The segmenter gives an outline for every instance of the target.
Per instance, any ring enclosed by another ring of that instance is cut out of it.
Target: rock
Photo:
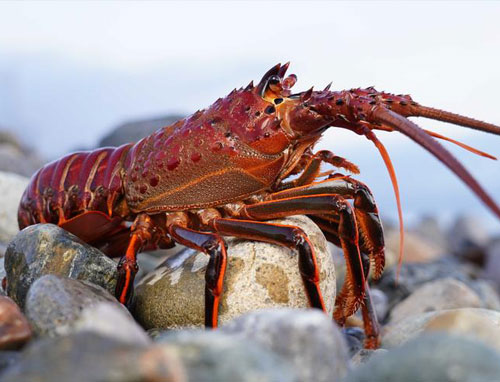
[[[373,304],[378,321],[383,322],[388,313],[389,307],[389,303],[387,295],[379,289],[375,288],[370,288],[370,292],[372,303]]]
[[[5,257],[5,267],[7,274],[7,294],[23,308],[25,299],[29,288],[36,279],[46,274],[52,274],[87,281],[103,287],[109,292],[113,294],[115,289],[117,274],[115,262],[96,249],[84,243],[75,236],[52,224],[37,224],[26,228],[15,237],[8,247]]]
[[[448,234],[449,245],[452,252],[462,261],[467,261],[482,265],[484,263],[485,251],[486,246],[489,240],[488,230],[483,220],[477,217],[469,216],[460,216],[450,230]]]
[[[19,231],[17,219],[17,211],[21,197],[28,184],[29,179],[16,174],[3,172],[0,171],[0,195],[3,195],[0,199],[0,243],[8,244]]]
[[[468,339],[438,333],[423,336],[402,346],[388,351],[387,353],[373,356],[369,361],[353,370],[346,378],[344,382],[419,382],[428,381],[451,382],[465,381],[488,382],[500,380],[500,355],[488,346]]]
[[[363,349],[363,345],[365,338],[364,330],[359,327],[353,326],[351,327],[346,327],[342,329],[342,333],[346,342],[349,354],[352,357],[362,349]]]
[[[443,253],[447,252],[448,247],[448,243],[446,234],[443,230],[441,225],[438,220],[435,216],[423,216],[416,225],[413,230],[416,235],[423,238],[427,242],[431,243],[443,250]]]
[[[4,370],[18,362],[21,358],[21,352],[19,351],[0,351],[0,372],[1,374]]]
[[[379,356],[383,355],[387,353],[387,349],[383,349],[379,348],[381,349],[361,349],[351,358],[351,362],[352,366],[356,367],[361,365],[365,363],[374,356]]]
[[[150,340],[144,330],[137,325],[126,308],[121,304],[103,288],[85,281],[74,280],[53,275],[45,275],[34,282],[28,292],[25,305],[25,311],[35,333],[41,336],[58,336],[79,331],[93,331],[128,342],[148,344]]]
[[[93,332],[79,332],[60,337],[48,337],[34,342],[23,351],[20,360],[4,372],[0,378],[2,382],[49,382],[60,381],[83,382],[112,382],[165,381],[179,382],[186,381],[186,371],[179,358],[175,349],[165,346],[148,347],[138,344],[125,343]]]
[[[304,308],[309,306],[299,272],[296,252],[280,246],[259,242],[228,239],[228,263],[219,313],[219,324],[227,322],[235,317],[247,312],[265,308],[282,307]],[[168,259],[164,265],[142,279],[136,288],[133,309],[135,318],[146,328],[168,328],[192,326],[202,326],[204,322],[204,304],[205,270],[208,260],[207,255],[188,250]],[[327,249],[326,241],[321,231],[307,217],[298,216],[276,221],[281,224],[296,225],[304,229],[314,246],[320,270],[320,284],[328,314],[332,314],[335,297],[335,277],[333,261]]]
[[[444,278],[423,284],[419,287],[409,296],[394,307],[390,314],[390,322],[394,323],[409,316],[426,312],[440,310],[470,307],[474,308],[478,308],[482,306],[482,302],[479,296],[463,282],[450,278]]]
[[[36,153],[34,151],[23,144],[11,133],[4,130],[0,131],[0,172],[4,172],[13,173],[29,177],[44,164],[44,160]]]
[[[494,310],[500,310],[500,298],[498,293],[494,287],[494,285],[491,281],[478,279],[474,281],[471,285],[474,291],[478,294],[481,299],[483,308]]]
[[[135,121],[122,124],[113,129],[109,134],[102,138],[98,145],[99,147],[110,146],[119,146],[126,143],[135,142],[163,127],[167,126],[185,117],[183,115],[174,115],[153,119]]]
[[[439,258],[446,253],[446,249],[418,234],[414,232],[406,231],[404,241],[404,259],[405,263],[424,262],[430,262]],[[399,230],[392,229],[387,231],[385,236],[386,244],[386,248],[391,252],[399,256],[399,245],[400,241]]]
[[[32,334],[28,322],[21,312],[18,306],[9,298],[4,296],[0,296],[0,350],[17,349],[23,346],[30,339]]]
[[[442,257],[435,261],[428,263],[403,263],[398,280],[396,282],[397,266],[386,270],[379,281],[374,284],[375,287],[383,291],[389,299],[389,310],[391,310],[395,305],[415,291],[420,286],[425,283],[439,279],[449,277],[465,283],[470,286],[471,281],[466,268],[455,259],[448,257]]]
[[[491,241],[486,249],[486,255],[483,274],[482,276],[487,279],[491,280],[495,285],[496,289],[500,291],[500,238]]]
[[[382,341],[384,347],[391,347],[398,346],[417,336],[427,332],[434,333],[437,331],[442,331],[483,342],[488,345],[500,351],[500,312],[485,309],[471,308],[456,309],[430,312],[424,314],[411,316],[405,319],[385,327]]]
[[[294,365],[295,372],[301,381],[332,381],[340,380],[346,374],[348,366],[347,359],[347,348],[341,332],[329,316],[318,310],[306,310],[277,309],[273,310],[262,310],[244,315],[223,326],[221,330],[245,341],[254,341],[263,347],[280,356]]]
[[[269,382],[286,382],[299,380],[293,371],[291,364],[277,355],[258,345],[252,341],[240,339],[232,335],[216,331],[194,330],[196,331],[171,331],[158,338],[156,343],[176,349],[178,356],[186,367],[186,381],[220,382],[231,382],[235,381],[242,382],[258,381]]]

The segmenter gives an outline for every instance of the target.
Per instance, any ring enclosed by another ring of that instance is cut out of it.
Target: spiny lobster
[[[141,250],[172,247],[176,242],[206,253],[210,257],[206,271],[205,308],[206,327],[216,327],[227,259],[224,235],[273,243],[297,249],[300,274],[311,306],[325,310],[320,288],[317,262],[310,241],[300,228],[264,221],[296,214],[306,214],[316,222],[329,240],[343,249],[347,266],[345,283],[336,300],[334,318],[340,325],[361,306],[367,339],[365,346],[376,347],[379,343],[379,329],[371,304],[366,279],[370,270],[377,279],[381,274],[385,263],[383,230],[373,196],[367,186],[351,177],[334,171],[321,172],[320,165],[325,163],[354,174],[360,173],[356,165],[328,151],[312,152],[313,147],[327,128],[336,127],[348,129],[371,140],[379,150],[389,172],[398,204],[401,240],[404,236],[397,180],[388,154],[373,130],[398,131],[427,149],[464,181],[481,200],[500,218],[500,209],[473,177],[434,137],[448,140],[480,155],[492,157],[461,143],[420,128],[406,117],[418,116],[448,122],[499,135],[500,127],[465,117],[420,105],[407,95],[396,95],[377,91],[373,88],[331,91],[329,85],[322,91],[309,90],[292,95],[291,89],[297,80],[294,74],[284,77],[289,63],[272,67],[258,84],[235,90],[209,107],[158,131],[136,143],[70,154],[43,167],[34,175],[21,200],[18,215],[20,229],[35,223],[55,223],[113,257],[122,256],[118,266],[117,298],[126,305],[132,294],[134,277],[137,271],[136,256]]]

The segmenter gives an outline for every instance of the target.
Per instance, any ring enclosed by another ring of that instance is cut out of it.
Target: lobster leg
[[[223,239],[216,234],[201,232],[186,228],[180,225],[172,225],[169,229],[170,235],[179,243],[199,251],[206,253],[210,259],[206,269],[205,278],[206,283],[205,292],[205,327],[216,328],[218,325],[218,311],[220,298],[223,290],[223,284],[227,261],[226,245]]]
[[[338,177],[314,183],[282,191],[269,195],[270,199],[275,200],[308,195],[333,194],[338,194],[348,198],[354,199],[354,211],[359,225],[360,237],[360,246],[363,251],[371,256],[370,258],[374,265],[373,278],[378,279],[382,274],[385,262],[384,248],[385,248],[383,229],[378,213],[378,209],[374,200],[372,193],[366,185],[356,180],[349,177]],[[336,216],[329,216],[322,212],[323,218],[329,221]]]
[[[118,276],[115,293],[117,298],[122,304],[127,305],[131,300],[133,293],[133,287],[134,279],[138,269],[136,258],[137,254],[146,243],[151,240],[154,224],[150,216],[143,214],[139,214],[135,220],[131,227],[130,239],[127,247],[126,254],[120,260],[118,266]]]
[[[319,176],[321,163],[328,163],[338,168],[342,168],[359,175],[359,170],[356,165],[343,158],[338,156],[327,150],[322,150],[312,154],[303,154],[307,157],[307,161],[301,174],[297,179],[281,184],[279,189],[284,190],[301,186],[306,185],[314,181]]]
[[[363,298],[365,291],[365,279],[359,244],[358,226],[353,208],[342,196],[333,194],[321,194],[317,195],[307,195],[258,203],[244,207],[241,212],[243,218],[258,220],[266,220],[298,214],[317,214],[334,213],[340,215],[339,226],[339,236],[346,260],[347,271],[345,283],[336,301],[337,306],[334,315],[335,320],[341,325],[345,324],[345,319],[354,313],[358,308]]]
[[[381,342],[380,335],[380,327],[374,308],[371,297],[368,281],[365,286],[366,290],[361,307],[365,334],[365,340],[364,347],[370,349],[375,349],[379,347]],[[338,236],[338,222],[328,221],[323,218],[325,217],[311,216],[311,217],[324,233],[327,240],[340,247],[340,239]],[[368,277],[369,269],[369,258],[364,252],[362,255],[363,267],[366,277]]]
[[[319,284],[319,271],[316,258],[313,247],[306,235],[301,229],[297,227],[272,223],[258,222],[246,220],[242,220],[221,218],[216,218],[211,223],[212,227],[220,234],[271,243],[281,245],[298,250],[299,260],[299,267],[310,306],[325,311],[325,308]]]

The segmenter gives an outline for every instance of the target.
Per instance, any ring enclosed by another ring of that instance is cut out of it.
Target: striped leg
[[[179,225],[174,225],[169,228],[169,232],[174,239],[181,244],[199,251],[206,253],[209,257],[209,262],[206,269],[205,278],[206,283],[205,292],[205,327],[216,328],[218,325],[218,312],[219,304],[223,289],[223,284],[227,261],[226,245],[223,239],[216,234],[212,233],[201,232],[186,228]]]

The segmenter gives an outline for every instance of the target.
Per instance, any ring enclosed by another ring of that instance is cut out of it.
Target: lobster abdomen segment
[[[42,223],[51,223],[61,225],[70,219],[80,214],[90,211],[100,212],[111,217],[115,214],[114,209],[119,201],[123,198],[123,185],[121,171],[124,167],[131,144],[127,144],[116,148],[101,148],[91,151],[70,154],[41,168],[32,178],[22,197],[18,212],[18,221],[20,230],[31,224]]]

